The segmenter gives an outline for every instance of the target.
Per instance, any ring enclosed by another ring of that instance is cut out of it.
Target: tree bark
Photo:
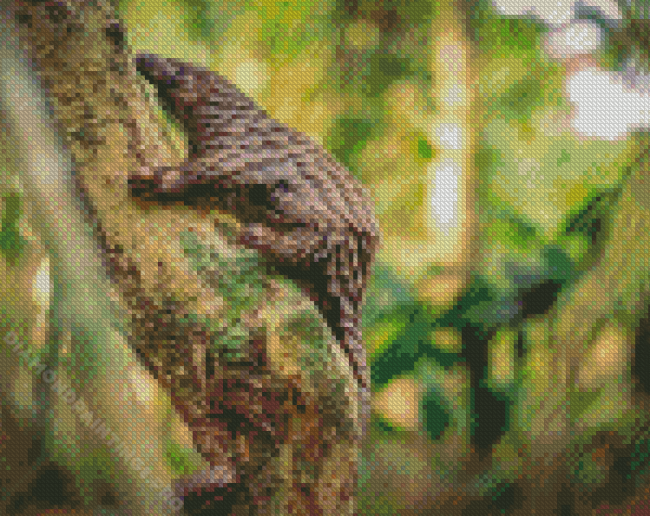
[[[62,381],[73,388],[124,442],[130,438],[124,428],[137,418],[138,411],[125,412],[119,404],[114,406],[107,390],[115,386],[123,397],[127,378],[120,371],[128,368],[139,381],[160,385],[168,393],[204,460],[189,479],[164,460],[154,465],[153,478],[171,488],[174,479],[187,514],[203,511],[238,514],[352,514],[361,435],[359,388],[347,360],[322,314],[300,288],[275,272],[259,253],[236,243],[242,223],[230,214],[219,212],[201,213],[187,207],[138,206],[129,195],[128,179],[136,169],[181,164],[185,158],[182,146],[175,146],[150,85],[138,74],[115,9],[108,1],[90,2],[71,0],[64,3],[14,1],[8,6],[6,23],[17,21],[20,45],[35,65],[59,135],[60,150],[71,157],[72,171],[66,182],[77,206],[70,209],[79,220],[70,224],[92,228],[92,242],[101,260],[97,281],[87,279],[93,291],[79,292],[73,276],[61,275],[75,251],[56,246],[65,235],[52,230],[70,214],[60,206],[34,208],[43,218],[34,220],[48,251],[56,256],[50,271],[60,289],[56,322],[58,367]],[[96,484],[109,485],[110,496],[96,485],[66,501],[68,507],[91,509],[107,503],[119,514],[147,514],[156,492],[145,481],[132,482],[133,488],[118,487],[116,478],[136,479],[139,470],[118,457],[116,469]],[[59,440],[72,445],[81,426],[60,423],[71,414],[62,396],[53,396],[48,429]],[[67,454],[65,448],[45,450],[71,478],[85,473],[74,465],[93,456]],[[105,309],[89,326],[87,311],[74,304],[94,300]],[[137,432],[137,439],[153,441],[164,456],[163,436]],[[21,172],[21,182],[37,201],[40,187]],[[136,355],[150,375],[129,362]],[[14,497],[9,506],[19,514],[21,506]],[[161,515],[171,511],[169,504],[154,510]],[[109,334],[105,340],[93,336],[97,331]],[[140,412],[150,414],[151,407],[141,407]]]

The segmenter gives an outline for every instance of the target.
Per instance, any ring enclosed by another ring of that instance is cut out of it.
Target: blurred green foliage
[[[25,240],[20,233],[19,224],[21,213],[21,201],[20,196],[16,193],[11,193],[3,198],[3,209],[0,228],[0,251],[11,266],[15,265],[20,257],[25,245]]]
[[[566,71],[543,54],[539,42],[546,30],[536,21],[498,16],[487,0],[474,1],[468,15],[468,38],[478,53],[478,92],[487,116],[476,122],[480,141],[474,155],[479,174],[480,254],[467,287],[448,307],[433,307],[421,300],[411,278],[400,273],[399,264],[380,261],[368,287],[363,325],[375,392],[383,390],[394,378],[412,377],[420,385],[419,416],[428,444],[418,456],[430,472],[454,472],[440,451],[455,435],[461,444],[451,450],[459,463],[484,433],[494,432],[486,441],[488,448],[503,436],[502,443],[530,444],[535,401],[553,384],[542,364],[530,358],[541,354],[541,342],[530,338],[560,292],[571,288],[598,259],[619,194],[637,150],[632,137],[620,141],[580,140],[561,127],[571,110],[561,91]],[[432,23],[440,16],[440,3],[423,0],[326,0],[322,2],[246,0],[153,0],[146,2],[120,0],[134,48],[199,62],[225,74],[264,105],[270,114],[320,140],[369,187],[389,184],[397,191],[418,181],[414,171],[436,161],[437,149],[426,129],[435,115],[435,72],[429,62],[435,43],[429,38]],[[629,436],[635,430],[633,414],[625,413],[618,421],[608,416],[615,390],[571,393],[571,418],[599,421],[582,436],[585,443],[597,429],[616,428]],[[25,243],[19,227],[21,200],[16,193],[3,198],[0,250],[10,265],[15,264]],[[377,413],[370,432],[375,454],[389,455],[407,433]],[[364,514],[398,514],[402,505],[397,489],[363,497]],[[649,474],[650,439],[635,442],[635,452],[624,469],[626,480],[637,482]],[[605,481],[605,471],[587,454],[572,465],[575,481],[587,485]],[[511,497],[511,483],[496,476],[482,478],[480,491],[495,501]],[[391,203],[406,212],[416,208],[396,193],[394,200],[376,199],[380,218]],[[366,159],[367,150],[382,140],[400,143],[397,148],[378,148],[387,155],[374,163]],[[441,345],[440,331],[451,328],[463,337],[459,351]],[[509,371],[508,365],[498,365],[494,350],[512,357],[513,378],[497,379],[489,371]],[[196,269],[208,267],[210,260],[197,243],[187,242],[188,255],[194,253]],[[374,480],[368,455],[362,477],[366,486]],[[507,334],[503,346],[487,345],[494,336]],[[428,276],[445,275],[444,267],[430,267]],[[397,93],[415,90],[411,105]],[[409,166],[392,167],[389,154]],[[415,475],[413,466],[404,465],[408,474]],[[170,458],[181,453],[170,447]],[[182,458],[172,460],[182,469]]]

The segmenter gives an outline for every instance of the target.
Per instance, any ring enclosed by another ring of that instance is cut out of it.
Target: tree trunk
[[[352,514],[361,434],[359,389],[343,352],[314,303],[292,282],[274,273],[262,256],[235,243],[241,222],[231,215],[214,211],[203,215],[188,207],[139,206],[129,196],[128,179],[139,168],[181,164],[185,158],[184,145],[175,141],[153,90],[138,73],[114,8],[109,2],[70,1],[62,3],[11,1],[3,23],[17,22],[20,45],[34,63],[58,130],[60,156],[70,155],[73,170],[66,183],[73,192],[70,215],[45,182],[39,186],[20,170],[21,194],[33,200],[29,221],[53,259],[49,271],[56,285],[51,327],[55,353],[45,354],[63,386],[87,404],[89,413],[106,423],[113,446],[106,447],[96,430],[75,418],[70,400],[34,379],[34,389],[45,390],[49,404],[45,428],[45,458],[30,492],[10,491],[3,503],[7,513],[19,514],[58,506],[89,510],[102,506],[121,514],[173,513],[174,500],[185,495],[185,513],[208,507],[210,512],[241,514]],[[202,457],[190,459],[171,458],[166,438],[174,442],[153,400],[169,403],[170,397],[177,411],[169,419],[186,439],[188,435]],[[70,266],[77,245],[89,247],[90,262],[94,245],[102,262],[96,280],[74,281],[88,273]],[[91,244],[79,244],[56,228],[73,215],[92,230]],[[64,498],[44,499],[32,491],[52,474],[66,485]],[[144,469],[120,455],[124,444],[144,461],[160,491],[138,477]],[[97,454],[105,456],[106,472],[93,472],[89,487],[80,480],[87,479]],[[203,479],[205,467],[212,467],[213,486],[198,491],[191,481]],[[7,122],[21,136],[22,115]],[[134,385],[136,403],[123,401]],[[143,430],[136,421],[139,415],[151,422]],[[152,510],[157,492],[166,503]],[[100,304],[96,319],[87,305]],[[142,452],[141,442],[152,442],[151,451]],[[156,396],[143,404],[143,390]],[[106,309],[108,296],[119,309]],[[31,171],[47,179],[47,170]],[[105,272],[111,284],[102,283]]]

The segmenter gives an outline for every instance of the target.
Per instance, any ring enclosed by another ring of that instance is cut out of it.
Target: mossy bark
[[[112,301],[119,306],[125,341],[171,398],[205,463],[222,471],[226,489],[212,494],[220,505],[234,514],[336,514],[352,514],[361,434],[359,389],[347,360],[322,314],[295,284],[276,273],[260,254],[235,243],[240,221],[225,212],[201,213],[187,207],[138,206],[129,195],[128,180],[133,171],[145,166],[178,165],[185,159],[183,137],[176,138],[161,112],[155,92],[138,73],[114,7],[107,2],[69,1],[65,3],[13,2],[10,10],[18,24],[21,44],[35,64],[64,148],[72,157],[74,189],[109,278]],[[98,410],[107,391],[92,391],[94,383],[123,385],[127,379],[103,365],[107,350],[87,344],[91,340],[75,334],[77,328],[56,328],[62,337],[58,357],[61,376],[87,393],[93,409]],[[59,424],[69,411],[59,398],[53,409],[60,417],[54,426],[60,441],[73,443],[76,426]],[[81,457],[73,454],[59,461],[68,472],[85,471],[74,466]],[[62,284],[63,294],[83,303],[85,297],[70,284]],[[99,414],[111,425],[123,426],[118,412]],[[211,498],[204,493],[200,500],[191,499],[198,507]],[[88,505],[81,496],[68,504]],[[164,475],[153,474],[157,478],[171,478],[168,470]]]

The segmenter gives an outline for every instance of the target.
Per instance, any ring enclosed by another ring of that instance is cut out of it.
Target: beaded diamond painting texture
[[[650,515],[650,150],[650,3],[646,0],[288,0],[0,0],[0,361],[0,515],[337,515]]]

